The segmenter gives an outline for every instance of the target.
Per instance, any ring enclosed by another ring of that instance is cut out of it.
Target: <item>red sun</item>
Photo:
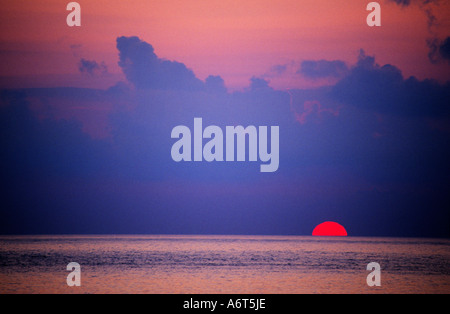
[[[315,227],[312,233],[313,236],[347,236],[347,232],[345,228],[341,225],[338,223],[330,221],[327,221],[320,224]]]

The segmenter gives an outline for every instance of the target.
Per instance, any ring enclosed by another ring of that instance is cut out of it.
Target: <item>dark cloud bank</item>
[[[350,235],[373,236],[450,236],[449,139],[449,84],[440,84],[431,80],[420,81],[413,77],[407,78],[394,65],[379,65],[362,51],[356,63],[351,67],[340,61],[311,61],[302,67],[305,75],[339,75],[339,81],[332,87],[309,90],[276,91],[263,79],[253,76],[246,91],[229,93],[221,76],[210,76],[204,82],[182,63],[162,59],[156,55],[152,46],[136,37],[118,37],[119,64],[128,80],[105,91],[73,88],[2,90],[0,102],[2,194],[0,233],[206,233],[239,234],[310,234],[315,225],[328,219],[343,223]],[[259,162],[207,162],[175,163],[170,156],[172,127],[187,124],[192,130],[194,117],[202,117],[204,125],[280,125],[280,167],[276,173],[259,173]],[[79,122],[40,116],[34,108],[36,102],[43,103],[56,96],[83,104],[101,100],[110,103],[113,109],[108,116],[109,137],[95,140],[84,132]]]
[[[348,68],[345,62],[338,60],[331,61],[325,60],[317,60],[319,61],[311,60],[306,60],[301,63],[301,68],[296,72],[308,78],[314,79],[331,77],[334,78],[340,78],[344,76],[348,73]]]

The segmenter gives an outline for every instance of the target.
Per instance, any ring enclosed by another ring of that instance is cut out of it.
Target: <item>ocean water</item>
[[[0,294],[13,293],[146,293],[183,294],[187,293],[226,294],[280,294],[315,293],[450,293],[450,239],[444,239],[286,236],[233,236],[135,235],[131,236],[113,235],[99,236],[72,235],[68,236],[0,236]],[[370,272],[365,268],[369,262],[378,262],[381,267],[381,286],[368,287],[366,280]],[[69,287],[65,280],[70,273],[66,268],[71,261],[81,265],[81,287]]]

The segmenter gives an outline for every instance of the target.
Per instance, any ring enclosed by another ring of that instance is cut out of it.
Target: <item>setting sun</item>
[[[347,236],[347,232],[345,228],[341,225],[338,223],[330,221],[327,221],[320,224],[315,227],[312,233],[313,236]]]

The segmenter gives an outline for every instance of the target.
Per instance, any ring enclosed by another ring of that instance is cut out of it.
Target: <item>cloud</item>
[[[81,58],[78,64],[78,68],[81,73],[83,73],[87,74],[91,76],[99,76],[104,75],[108,73],[107,67],[104,62],[100,63],[98,63],[94,60],[87,60],[83,58]]]
[[[301,63],[300,69],[296,72],[302,75],[307,78],[311,79],[332,78],[340,78],[347,74],[348,70],[347,66],[344,61],[336,60],[333,61],[321,60],[316,61],[312,60],[306,60]]]
[[[58,120],[50,118],[41,119],[32,111],[25,91],[4,91],[1,95],[0,122],[0,129],[2,136],[0,142],[3,148],[0,154],[0,162],[4,180],[19,180],[51,176],[82,177],[100,173],[108,163],[108,157],[109,153],[106,142],[95,140],[82,131],[81,123],[74,120]],[[84,102],[83,98],[75,94],[70,97],[78,97],[78,102]]]
[[[195,76],[192,70],[188,69],[183,63],[161,59],[155,54],[152,46],[136,37],[126,37],[122,36],[117,38],[116,42],[119,53],[119,65],[129,81],[134,84],[137,88],[142,89],[182,90],[200,90],[204,89],[204,83]]]
[[[82,49],[83,47],[83,45],[78,43],[74,44],[70,44],[69,47],[71,51],[73,56],[75,57],[79,57]]]
[[[431,38],[427,40],[427,44],[429,48],[429,52],[428,55],[429,59],[432,63],[437,64],[444,61],[450,62],[450,37],[448,37],[443,41],[442,41],[437,38]]]
[[[404,6],[409,6],[412,2],[417,3],[421,5],[425,5],[431,3],[437,3],[441,0],[389,0],[389,2],[393,2],[399,5]]]
[[[337,116],[339,115],[339,109],[326,108],[318,101],[305,101],[303,105],[303,112],[300,113],[296,112],[295,113],[296,120],[301,124],[304,124],[313,119],[317,122],[322,120],[324,115],[328,115]]]
[[[381,66],[375,63],[375,57],[367,56],[361,49],[357,64],[351,68],[349,74],[337,83],[333,88],[331,94],[336,100],[363,108],[371,110],[375,112],[393,114],[405,116],[412,116],[433,117],[445,115],[449,114],[450,94],[450,83],[441,84],[433,80],[425,80],[421,81],[414,77],[404,79],[400,70],[395,66],[388,64]]]
[[[273,89],[269,86],[269,81],[263,78],[258,78],[260,77],[253,76],[250,80],[250,90],[253,91],[269,91]]]
[[[439,39],[436,29],[441,26],[441,24],[433,10],[439,9],[440,0],[418,0],[414,1],[408,0],[390,0],[390,2],[393,2],[403,7],[407,7],[413,4],[413,3],[419,6],[420,10],[426,15],[427,21],[427,26],[430,37],[426,40],[426,44],[429,49],[428,56],[430,62],[435,64],[440,62],[443,60],[448,60],[450,59],[446,53],[449,49],[444,46],[441,51],[441,46],[445,44],[448,38],[444,40]]]
[[[298,69],[298,62],[296,62],[292,60],[292,61],[282,64],[277,64],[270,67],[262,76],[262,78],[277,78],[285,76],[295,76]]]
[[[281,65],[276,65],[271,67],[270,72],[274,73],[278,75],[281,75],[286,72],[287,68],[287,65],[285,64],[283,65],[279,64]]]
[[[441,44],[439,48],[440,55],[446,60],[450,60],[450,37],[447,37]]]
[[[411,2],[411,0],[391,0],[391,2],[394,2],[400,5],[404,6],[408,6]]]
[[[271,67],[270,68],[268,72],[264,74],[264,77],[276,77],[284,75],[287,72],[289,64],[279,64]]]
[[[211,75],[206,78],[205,83],[205,87],[206,91],[213,93],[226,93],[227,91],[224,80],[219,76],[215,76]]]
[[[276,89],[285,89],[294,88],[300,84],[304,83],[304,80],[297,72],[301,63],[292,60],[288,62],[272,65],[261,75],[257,77],[270,81],[270,86]],[[316,82],[312,82],[313,84],[318,83]]]

